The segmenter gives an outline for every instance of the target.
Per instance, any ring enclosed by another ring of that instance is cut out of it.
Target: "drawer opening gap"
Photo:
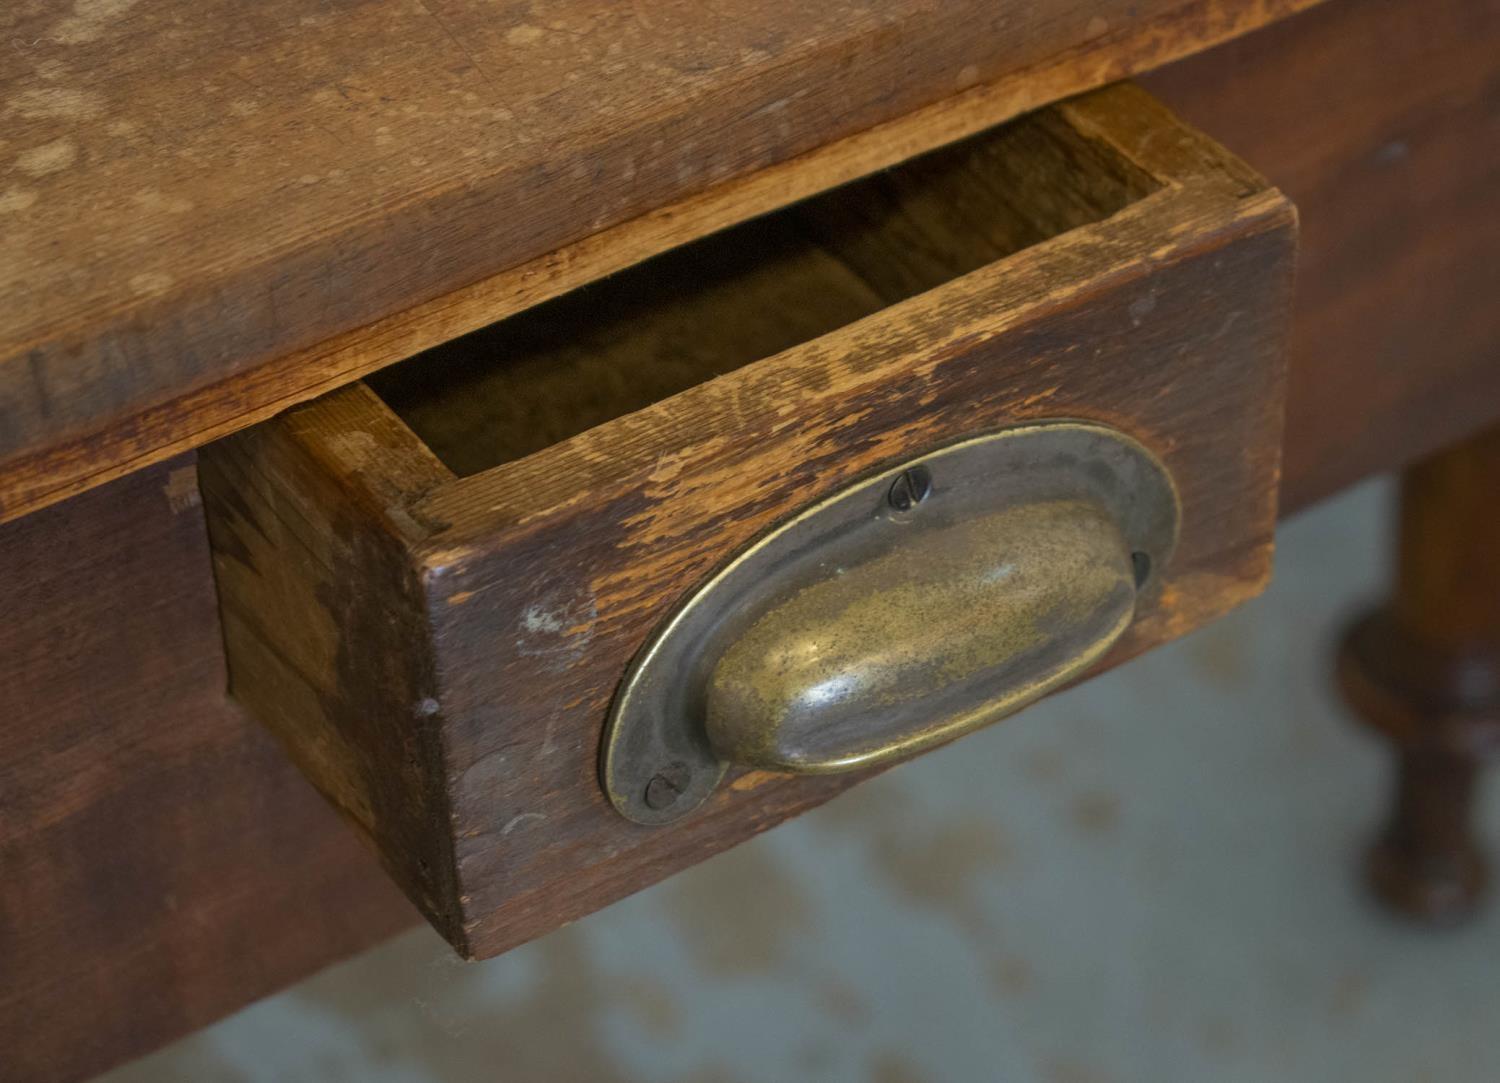
[[[1107,146],[1071,128],[1057,111],[1049,108],[670,251],[408,359],[369,377],[368,384],[456,475],[467,476],[515,460],[755,361],[813,339],[1074,228],[1102,220],[1160,188],[1162,183]]]

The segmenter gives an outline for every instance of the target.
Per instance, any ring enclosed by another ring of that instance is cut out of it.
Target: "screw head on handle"
[[[666,766],[651,778],[645,789],[644,800],[647,807],[654,811],[661,811],[676,803],[688,787],[690,773],[686,763],[675,762]]]
[[[932,492],[932,478],[930,470],[926,466],[918,464],[907,468],[895,479],[888,493],[888,500],[891,506],[899,511],[908,511],[925,500]]]

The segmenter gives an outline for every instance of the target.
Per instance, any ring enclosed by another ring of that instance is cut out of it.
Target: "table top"
[[[987,122],[1200,49],[1315,2],[1311,0],[839,0],[810,5],[789,0],[562,0],[505,6],[483,0],[264,0],[12,0],[0,14],[0,520],[156,459],[317,389],[292,366],[272,388],[236,384],[262,366],[684,198],[961,94],[985,96]],[[775,205],[770,192],[735,209],[744,218]],[[219,386],[213,411],[189,394]]]

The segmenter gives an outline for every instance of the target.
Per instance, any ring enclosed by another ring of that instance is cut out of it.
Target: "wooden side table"
[[[651,828],[621,818],[597,772],[611,690],[677,598],[807,505],[877,476],[891,483],[880,514],[904,515],[929,495],[901,469],[983,429],[1080,418],[1138,442],[1177,479],[1183,527],[1169,561],[1110,543],[1108,590],[1138,590],[1129,607],[1094,606],[1116,663],[1213,617],[1265,583],[1273,522],[1376,472],[1406,468],[1402,571],[1393,602],[1350,634],[1340,668],[1356,708],[1394,738],[1402,766],[1394,820],[1372,867],[1386,897],[1421,916],[1454,917],[1476,901],[1482,866],[1466,813],[1494,719],[1496,422],[1500,415],[1500,323],[1494,253],[1500,246],[1500,16],[1491,0],[1194,0],[730,5],[557,3],[522,19],[480,4],[244,5],[141,0],[124,20],[46,0],[0,12],[0,535],[0,1041],[8,1079],[76,1080],[156,1047],[429,916],[466,952],[492,953],[742,839],[836,792],[850,777],[725,772],[699,818]],[[552,431],[547,394],[470,393],[464,351],[497,340],[537,374],[573,363],[584,424]],[[490,461],[440,423],[509,405],[508,431],[532,442]],[[638,359],[677,356],[690,317],[701,348],[682,371]],[[448,359],[448,397],[403,383]],[[638,346],[636,378],[589,363]],[[668,305],[620,292],[641,281],[672,284]],[[714,270],[669,254],[719,240]],[[606,316],[651,312],[609,337]],[[683,792],[670,769],[651,802]],[[594,609],[561,587],[589,581]]]

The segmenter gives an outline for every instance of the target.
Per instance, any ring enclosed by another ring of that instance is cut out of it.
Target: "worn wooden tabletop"
[[[678,200],[963,93],[985,97],[969,123],[989,122],[1207,46],[1315,2],[1308,0],[842,0],[810,5],[796,0],[556,0],[510,4],[463,0],[13,0],[0,6],[0,521],[217,435],[391,358],[349,361],[335,374],[311,375],[320,343]],[[774,185],[735,208],[741,218],[775,204]],[[274,378],[252,376],[279,358]]]

